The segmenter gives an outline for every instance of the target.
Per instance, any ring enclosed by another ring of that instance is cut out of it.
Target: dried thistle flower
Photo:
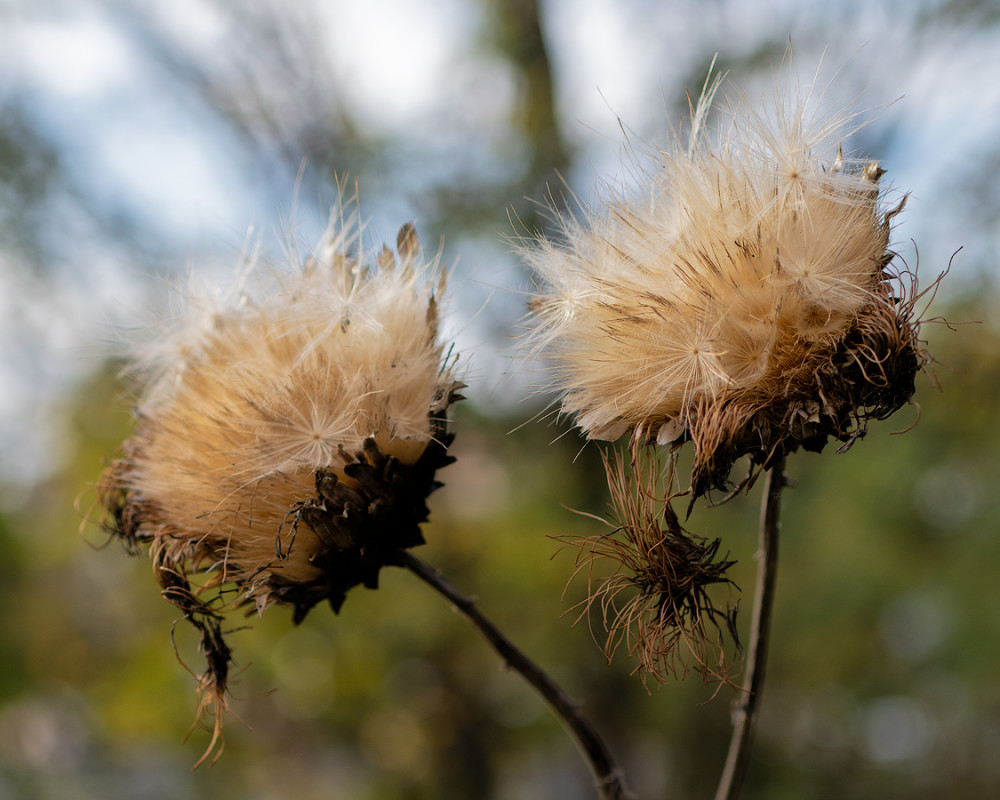
[[[915,373],[928,361],[918,337],[916,276],[894,266],[889,244],[892,219],[904,208],[905,196],[889,209],[880,166],[868,160],[846,160],[839,143],[862,123],[849,111],[811,118],[808,95],[757,113],[741,103],[728,110],[729,122],[714,139],[705,131],[719,81],[707,88],[694,113],[688,145],[676,141],[658,154],[640,192],[610,200],[605,209],[561,218],[565,242],[539,241],[524,255],[545,284],[529,305],[536,325],[530,340],[535,351],[550,357],[564,412],[573,415],[588,439],[615,440],[631,430],[633,445],[694,442],[693,497],[726,485],[734,460],[748,453],[759,465],[798,448],[821,449],[830,437],[848,443],[864,434],[868,420],[885,418],[912,398]]]
[[[718,556],[720,539],[710,541],[686,532],[670,504],[671,496],[661,494],[660,486],[671,486],[673,461],[666,467],[660,457],[637,453],[638,462],[631,464],[617,450],[612,457],[602,453],[609,482],[613,532],[597,537],[562,537],[562,541],[579,548],[577,572],[587,572],[589,588],[581,616],[598,607],[606,636],[604,652],[610,662],[623,643],[629,655],[635,657],[644,682],[649,675],[661,683],[670,675],[682,678],[691,667],[707,678],[727,682],[733,666],[727,648],[727,635],[739,652],[735,605],[722,610],[715,603],[709,589],[718,585],[733,585],[726,572],[735,562]],[[601,562],[615,564],[611,575],[601,575]]]
[[[352,586],[376,587],[380,568],[393,563],[400,552],[423,542],[419,526],[428,516],[426,498],[437,486],[435,471],[450,462],[446,413],[461,387],[438,339],[438,296],[445,284],[438,260],[424,260],[411,224],[399,231],[396,254],[384,246],[371,270],[361,249],[361,225],[355,205],[335,213],[318,251],[300,268],[281,273],[250,263],[238,285],[219,299],[206,294],[189,297],[187,316],[137,354],[132,370],[141,385],[134,433],[103,477],[100,492],[107,528],[133,551],[148,548],[163,593],[201,633],[208,669],[202,677],[202,707],[215,710],[215,732],[209,752],[219,740],[231,654],[221,630],[226,595],[261,612],[271,603],[292,605],[296,623],[317,603],[326,599],[337,612]]]

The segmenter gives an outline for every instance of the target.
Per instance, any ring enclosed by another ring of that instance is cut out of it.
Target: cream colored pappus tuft
[[[563,241],[537,241],[523,248],[524,258],[540,279],[538,293],[529,305],[532,323],[527,349],[551,363],[552,387],[562,391],[562,412],[572,415],[588,439],[614,440],[631,430],[634,443],[694,440],[696,493],[725,484],[733,459],[748,452],[759,462],[831,436],[844,440],[853,435],[852,426],[890,413],[911,397],[913,373],[925,362],[918,343],[907,271],[894,272],[889,246],[891,219],[903,209],[905,196],[888,208],[878,163],[844,158],[842,141],[866,122],[851,109],[825,114],[813,111],[813,91],[789,91],[755,109],[742,100],[721,107],[724,122],[710,135],[709,117],[722,82],[709,82],[693,114],[689,141],[674,140],[655,152],[635,192],[617,190],[603,207],[559,215]],[[802,409],[815,402],[821,404],[821,430],[793,430]],[[883,319],[878,346],[855,340],[865,318]],[[847,382],[816,377],[838,371],[846,362],[857,365]],[[884,369],[898,373],[879,397],[872,397],[873,386],[886,384]]]
[[[455,364],[438,337],[439,297],[445,286],[439,258],[424,258],[412,224],[401,228],[395,249],[366,254],[361,246],[362,226],[356,204],[337,209],[319,247],[303,264],[280,270],[254,260],[241,268],[232,288],[191,295],[175,326],[138,350],[129,370],[139,385],[135,431],[104,475],[100,489],[106,528],[134,551],[149,548],[163,592],[201,632],[209,668],[202,678],[203,706],[224,710],[229,654],[220,629],[223,593],[234,586],[236,603],[250,603],[260,611],[275,601],[294,606],[297,621],[323,599],[338,610],[352,586],[377,587],[378,572],[403,550],[423,542],[420,525],[427,517],[426,497],[438,486],[435,471],[450,462],[447,408],[460,397]]]

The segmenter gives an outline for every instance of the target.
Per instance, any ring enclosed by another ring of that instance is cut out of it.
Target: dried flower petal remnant
[[[148,546],[164,593],[201,630],[210,668],[202,682],[216,702],[222,702],[229,654],[218,627],[223,593],[235,586],[237,602],[254,602],[259,610],[276,601],[293,605],[297,621],[322,599],[339,609],[348,590],[358,584],[375,587],[380,567],[393,563],[395,554],[422,542],[419,526],[427,517],[426,496],[436,488],[435,470],[449,462],[446,412],[460,388],[438,340],[439,263],[423,259],[412,225],[400,230],[396,254],[384,247],[370,270],[360,249],[360,226],[355,209],[347,221],[336,215],[317,253],[300,268],[284,273],[253,266],[246,274],[260,285],[241,285],[223,302],[191,297],[189,316],[136,361],[144,389],[136,407],[136,428],[121,457],[107,469],[101,489],[110,529],[133,549]],[[200,573],[197,587],[188,580]]]
[[[563,404],[589,438],[613,440],[631,430],[634,444],[694,440],[694,494],[725,484],[733,461],[747,452],[760,462],[798,447],[819,448],[831,437],[847,442],[863,432],[867,419],[887,417],[912,397],[914,374],[926,360],[918,341],[911,282],[891,270],[890,223],[904,203],[885,209],[882,170],[875,162],[845,160],[839,144],[859,123],[852,113],[809,118],[807,97],[759,114],[739,104],[716,140],[705,132],[717,83],[707,91],[694,114],[690,143],[661,151],[640,192],[610,202],[606,210],[564,220],[564,245],[544,241],[527,251],[527,257],[546,285],[530,305],[537,321],[533,342],[551,357]]]
[[[727,682],[733,665],[727,653],[727,634],[736,652],[741,648],[736,628],[736,606],[720,609],[709,592],[716,585],[734,586],[726,572],[735,562],[719,555],[720,539],[708,540],[685,531],[668,498],[659,493],[672,482],[672,475],[656,454],[639,452],[633,464],[620,452],[602,454],[610,488],[613,531],[600,536],[562,537],[563,541],[580,549],[577,556],[578,572],[586,573],[590,583],[588,596],[581,604],[582,616],[597,606],[607,635],[604,652],[610,662],[622,643],[635,658],[644,683],[648,675],[663,683],[669,675],[683,677],[691,666],[706,678]],[[599,578],[593,567],[605,559],[615,564],[613,573]]]

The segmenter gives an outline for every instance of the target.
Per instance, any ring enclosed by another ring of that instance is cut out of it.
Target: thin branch
[[[741,695],[733,710],[733,733],[723,773],[714,800],[735,800],[740,794],[749,760],[755,714],[760,698],[765,676],[773,600],[778,562],[779,518],[781,495],[786,483],[784,471],[785,459],[782,455],[768,471],[763,493],[758,557],[757,583],[746,671]]]
[[[543,698],[565,726],[580,748],[592,772],[599,797],[603,800],[624,800],[626,794],[622,770],[616,763],[603,740],[590,723],[582,714],[578,706],[544,671],[521,651],[477,608],[473,599],[463,595],[436,570],[407,551],[399,554],[399,565],[408,569],[449,600],[460,613],[477,628],[507,665],[519,673]]]

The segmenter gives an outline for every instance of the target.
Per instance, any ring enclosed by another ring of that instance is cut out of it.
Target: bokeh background
[[[588,771],[545,708],[444,603],[406,573],[386,571],[379,591],[355,590],[338,617],[319,607],[298,627],[277,607],[232,636],[240,669],[224,755],[215,765],[190,771],[210,737],[198,727],[182,742],[195,710],[196,644],[175,616],[157,593],[148,562],[126,557],[85,520],[102,465],[130,430],[128,390],[117,378],[121,345],[134,330],[169,315],[168,285],[182,285],[189,270],[224,275],[251,245],[280,260],[290,239],[308,247],[319,235],[340,187],[359,194],[374,245],[409,219],[454,268],[448,325],[467,366],[470,399],[455,414],[457,466],[444,472],[423,551],[581,701],[625,764],[637,797],[710,798],[725,758],[732,694],[689,678],[644,690],[626,656],[609,665],[572,610],[586,586],[568,582],[574,560],[551,536],[600,533],[599,523],[568,509],[603,514],[605,491],[598,453],[550,415],[534,374],[512,359],[529,279],[512,252],[512,236],[548,225],[540,200],[600,196],[602,181],[628,180],[622,142],[660,142],[671,125],[681,125],[713,59],[751,99],[772,83],[792,42],[795,69],[827,89],[828,102],[876,109],[876,119],[846,145],[881,160],[894,187],[913,194],[895,232],[899,254],[928,281],[953,264],[930,314],[962,324],[926,324],[937,380],[919,379],[917,401],[846,453],[792,457],[770,668],[745,798],[993,798],[1000,794],[1000,506],[993,485],[1000,470],[1000,335],[995,322],[1000,215],[1000,6],[993,0],[801,3],[796,0],[358,0],[230,1],[6,0],[0,10],[0,798],[200,798],[257,800],[589,797]],[[757,491],[720,509],[697,508],[689,526],[733,552],[747,622],[753,589]]]

